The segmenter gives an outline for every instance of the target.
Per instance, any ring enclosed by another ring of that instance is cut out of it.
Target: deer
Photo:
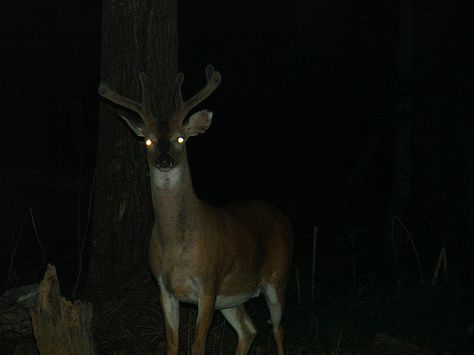
[[[283,339],[283,329],[281,323],[290,271],[293,248],[293,238],[291,224],[280,210],[263,201],[253,200],[228,205],[221,208],[215,207],[198,198],[193,188],[186,150],[186,143],[189,138],[204,133],[211,125],[213,113],[207,110],[198,111],[187,117],[190,111],[214,92],[221,82],[221,74],[210,65],[205,68],[207,84],[197,94],[184,101],[181,88],[184,80],[184,73],[177,73],[175,84],[175,111],[170,117],[156,118],[152,112],[148,76],[143,72],[138,75],[141,89],[141,103],[121,95],[102,82],[99,87],[100,96],[140,117],[118,114],[136,135],[144,140],[150,179],[154,219],[148,250],[148,256],[151,272],[158,285],[167,341],[167,355],[178,354],[179,304],[183,302],[197,305],[198,311],[192,349],[192,355],[205,355],[206,338],[215,310],[219,310],[237,334],[238,341],[235,355],[247,354],[256,335],[256,327],[244,308],[245,301],[263,294],[269,310],[273,335],[279,355],[284,354]]]

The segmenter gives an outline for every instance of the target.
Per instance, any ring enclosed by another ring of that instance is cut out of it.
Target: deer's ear
[[[143,138],[146,125],[145,124],[141,119],[141,118],[134,117],[121,112],[116,113],[122,118],[137,136]]]
[[[211,126],[213,113],[206,110],[201,111],[197,112],[190,116],[188,121],[184,125],[185,131],[188,136],[195,136],[199,134],[203,133]]]

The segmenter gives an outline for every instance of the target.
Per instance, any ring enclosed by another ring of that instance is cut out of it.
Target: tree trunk
[[[35,308],[31,312],[31,316],[34,333],[38,348],[41,354],[54,355],[94,355],[94,347],[92,335],[92,306],[87,303],[82,303],[76,300],[74,304],[61,297],[55,266],[48,265],[47,269],[38,289],[38,302]]]
[[[98,136],[98,152],[96,166],[96,174],[91,251],[86,292],[90,296],[105,292],[116,292],[123,285],[144,275],[148,275],[147,252],[148,239],[151,232],[152,216],[151,198],[143,143],[137,140],[117,115],[110,103],[101,103],[100,108],[100,116]],[[101,79],[107,81],[117,92],[140,101],[140,89],[137,78],[140,71],[146,72],[151,79],[150,86],[155,99],[152,104],[156,117],[167,115],[173,110],[174,81],[177,69],[177,4],[174,0],[129,1],[103,0]]]

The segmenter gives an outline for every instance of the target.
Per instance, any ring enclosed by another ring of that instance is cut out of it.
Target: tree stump
[[[61,296],[55,267],[49,264],[43,279],[40,284],[38,292],[38,302],[35,308],[31,312],[33,330],[39,351],[43,355],[89,355],[94,354],[92,331],[92,305],[87,303],[82,303],[78,301],[72,303]]]

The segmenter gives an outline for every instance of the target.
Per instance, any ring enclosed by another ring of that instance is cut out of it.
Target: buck
[[[168,355],[178,354],[179,301],[198,305],[197,323],[192,348],[192,355],[205,354],[205,342],[215,309],[219,310],[237,333],[238,343],[235,354],[247,354],[256,335],[256,329],[243,304],[251,298],[263,294],[269,310],[278,354],[284,354],[281,321],[289,275],[293,245],[292,230],[289,222],[280,211],[268,204],[260,201],[250,201],[217,208],[211,206],[197,197],[193,188],[185,147],[188,139],[204,132],[210,127],[213,113],[205,110],[194,113],[186,120],[187,114],[217,88],[221,81],[221,75],[211,66],[206,66],[207,83],[195,96],[183,102],[181,87],[185,76],[180,72],[176,78],[175,95],[176,110],[170,118],[158,119],[153,116],[147,76],[143,73],[139,74],[142,100],[138,102],[114,92],[107,84],[101,83],[98,93],[108,100],[139,115],[140,119],[135,117],[121,116],[137,136],[144,138],[147,154],[155,219],[149,245],[149,262],[152,273],[159,285],[161,306],[166,330]]]

